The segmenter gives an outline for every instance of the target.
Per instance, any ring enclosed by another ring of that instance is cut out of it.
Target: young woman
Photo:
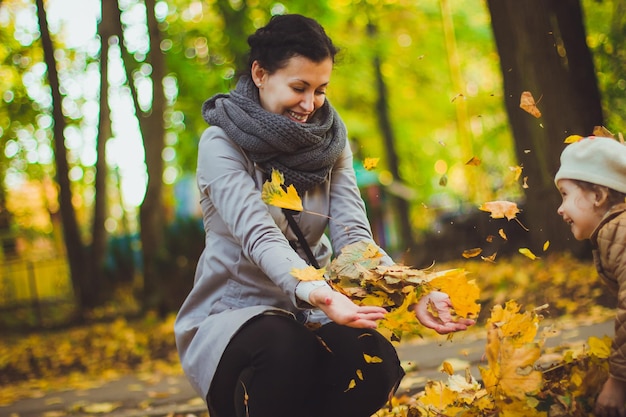
[[[274,16],[267,25],[247,38],[250,46],[249,67],[230,94],[217,94],[203,104],[203,116],[210,126],[200,138],[197,173],[206,234],[206,247],[198,263],[194,287],[178,313],[175,329],[182,365],[193,386],[207,402],[211,417],[320,417],[368,417],[385,404],[404,374],[393,346],[374,329],[386,312],[383,308],[359,306],[323,282],[299,282],[291,273],[293,268],[306,268],[308,261],[328,268],[332,252],[338,253],[346,244],[373,239],[355,178],[345,126],[326,97],[337,49],[317,21],[298,15]],[[293,217],[315,259],[309,260],[284,212],[263,202],[260,190],[274,168],[284,175],[286,185],[294,184],[306,210],[323,216],[300,213]],[[452,322],[449,318],[449,298],[443,293],[431,293],[415,311],[421,322],[441,333],[463,330],[473,321]],[[430,300],[440,312],[433,316],[425,306]],[[383,359],[378,363],[365,363],[364,354]],[[393,264],[387,254],[382,262]]]
[[[626,417],[626,146],[611,138],[597,137],[588,137],[567,146],[561,156],[561,165],[555,177],[555,182],[562,196],[562,203],[558,209],[558,213],[571,227],[572,233],[577,240],[591,239],[594,259],[599,275],[617,297],[617,310],[615,318],[615,334],[609,359],[609,378],[604,384],[594,406],[594,417]]]

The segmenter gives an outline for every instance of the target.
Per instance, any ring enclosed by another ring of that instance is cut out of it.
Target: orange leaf
[[[478,157],[474,156],[468,161],[467,161],[465,165],[475,166],[479,166],[481,163],[482,162]]]
[[[520,102],[520,107],[527,112],[537,118],[541,117],[541,111],[537,108],[536,103],[531,93],[527,91],[523,91],[521,95]]]
[[[449,375],[453,375],[454,373],[454,369],[452,365],[447,361],[443,361],[442,366],[442,372],[444,372],[448,374]]]
[[[612,132],[611,132],[603,126],[594,126],[593,133],[594,136],[600,136],[605,137],[614,138],[614,136]]]
[[[515,218],[520,211],[518,208],[516,203],[505,201],[493,201],[484,203],[479,207],[480,210],[490,212],[492,218],[502,218],[506,217],[508,220]]]

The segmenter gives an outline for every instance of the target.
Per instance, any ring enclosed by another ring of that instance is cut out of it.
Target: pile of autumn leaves
[[[427,383],[424,391],[411,398],[393,398],[391,408],[379,411],[377,417],[458,416],[524,416],[528,417],[557,416],[587,416],[601,383],[608,375],[607,359],[610,349],[610,338],[591,338],[583,351],[568,350],[560,353],[546,365],[540,360],[548,330],[538,336],[542,311],[549,307],[543,306],[530,311],[522,311],[521,306],[514,301],[507,301],[504,306],[495,304],[486,325],[487,337],[485,356],[487,365],[479,367],[481,383],[467,369],[464,376],[456,374],[449,363],[442,364],[443,371],[449,374],[448,382],[432,381]],[[375,245],[362,242],[346,247],[338,258],[334,260],[327,278],[336,289],[345,293],[358,303],[388,307],[392,310],[379,325],[379,330],[392,341],[400,341],[404,336],[420,334],[420,327],[409,307],[422,295],[435,289],[450,294],[454,313],[457,317],[476,318],[480,309],[478,287],[474,279],[468,279],[465,269],[456,268],[435,272],[399,266],[380,266],[377,261],[381,256]],[[294,275],[303,279],[315,279],[314,269],[292,271]]]

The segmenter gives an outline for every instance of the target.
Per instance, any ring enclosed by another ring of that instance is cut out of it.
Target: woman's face
[[[301,56],[294,56],[288,60],[286,66],[270,74],[255,61],[252,66],[251,73],[253,80],[259,89],[260,102],[262,107],[269,112],[283,115],[296,122],[305,123],[309,120],[315,111],[323,105],[326,98],[326,89],[329,83],[334,61],[330,57],[323,61],[318,63]]]
[[[572,233],[577,240],[581,240],[588,239],[600,222],[606,212],[604,204],[600,204],[603,200],[602,198],[598,199],[598,195],[594,191],[581,188],[576,182],[568,179],[560,179],[557,185],[562,198],[562,204],[558,207],[557,212],[571,228]]]

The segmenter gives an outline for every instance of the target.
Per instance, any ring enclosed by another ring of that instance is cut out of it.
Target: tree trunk
[[[61,106],[61,97],[53,45],[47,23],[46,12],[42,0],[36,0],[37,12],[45,61],[47,66],[48,80],[51,90],[54,125],[53,131],[56,168],[56,180],[59,185],[59,200],[61,216],[63,227],[63,233],[74,291],[78,301],[80,313],[95,304],[95,295],[90,284],[89,276],[86,272],[86,266],[84,246],[81,239],[75,212],[72,202],[71,184],[68,176],[69,168],[64,138],[65,121]]]
[[[148,177],[146,194],[140,209],[141,238],[143,255],[144,279],[143,305],[145,309],[159,308],[165,295],[164,291],[160,291],[160,278],[157,263],[164,241],[165,213],[163,201],[163,184],[162,180],[163,166],[162,152],[164,148],[164,138],[165,134],[164,117],[166,106],[166,100],[162,81],[165,75],[165,58],[160,48],[161,38],[155,14],[155,0],[146,0],[148,31],[150,38],[150,50],[148,60],[152,67],[152,102],[151,111],[138,116],[146,155],[145,159],[148,173]]]
[[[117,2],[102,0],[101,5],[101,19],[98,29],[101,42],[100,61],[100,108],[96,149],[95,178],[95,195],[92,231],[91,259],[90,266],[95,287],[101,289],[104,280],[103,267],[106,252],[107,234],[104,226],[107,213],[107,188],[106,184],[108,170],[106,162],[106,143],[111,134],[110,110],[108,103],[108,63],[109,41],[111,37],[115,35],[115,26],[112,20],[116,17]]]
[[[380,130],[385,146],[387,153],[388,167],[395,181],[401,181],[399,173],[399,160],[395,146],[395,139],[389,115],[388,96],[387,89],[381,69],[381,59],[379,53],[375,51],[373,59],[373,66],[376,79],[377,98],[376,99],[376,113]],[[399,247],[405,251],[410,258],[414,245],[410,215],[409,201],[399,196],[391,196],[396,211],[399,224]],[[377,30],[375,24],[371,23],[367,26],[368,37],[374,40]]]
[[[570,249],[580,256],[586,251],[585,246],[574,240],[568,228],[557,216],[556,210],[560,203],[560,197],[554,185],[553,178],[559,165],[559,159],[566,137],[573,134],[585,136],[592,134],[594,126],[601,125],[603,120],[599,93],[592,58],[586,43],[586,37],[579,0],[487,0],[503,75],[505,103],[514,137],[518,160],[523,169],[523,176],[528,177],[528,186],[522,215],[518,216],[529,229],[529,241],[533,250],[540,250],[546,239],[551,242],[550,247],[556,250]],[[543,115],[539,118],[535,118],[520,108],[520,97],[523,91],[530,91]]]

